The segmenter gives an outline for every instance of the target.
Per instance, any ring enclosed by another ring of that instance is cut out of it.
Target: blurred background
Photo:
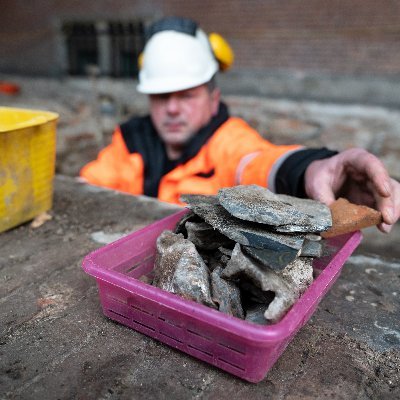
[[[60,115],[57,134],[56,173],[76,176],[83,165],[95,157],[99,149],[109,142],[114,126],[131,115],[145,114],[148,100],[136,92],[137,58],[143,48],[145,27],[160,17],[175,15],[190,17],[196,20],[207,33],[218,32],[231,44],[235,53],[234,68],[217,78],[232,114],[243,117],[264,136],[275,143],[301,143],[308,146],[326,146],[339,150],[354,146],[361,146],[381,157],[393,177],[400,178],[400,2],[395,0],[252,0],[218,1],[150,0],[44,1],[0,0],[3,18],[0,27],[0,105],[57,111]],[[399,242],[398,223],[391,237],[376,234],[375,230],[367,230],[364,245],[381,252]]]

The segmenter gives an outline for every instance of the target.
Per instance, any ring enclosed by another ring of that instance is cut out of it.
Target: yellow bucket
[[[29,220],[52,207],[53,195],[53,182],[55,166],[56,142],[56,126],[59,114],[47,111],[0,107],[0,232],[4,231]]]

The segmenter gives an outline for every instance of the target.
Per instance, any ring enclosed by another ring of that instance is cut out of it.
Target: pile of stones
[[[181,199],[191,211],[178,223],[174,231],[164,231],[157,240],[157,254],[154,274],[153,285],[186,298],[203,304],[230,315],[257,323],[264,324],[278,322],[281,318],[313,281],[313,273],[312,262],[315,257],[320,257],[323,249],[320,233],[330,228],[332,224],[330,209],[323,204],[313,200],[275,194],[265,188],[254,185],[222,188],[216,196],[192,195],[184,195]]]

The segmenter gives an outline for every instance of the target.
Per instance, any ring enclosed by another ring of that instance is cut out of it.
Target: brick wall
[[[20,72],[36,74],[50,74],[58,69],[60,61],[60,37],[56,35],[60,21],[67,19],[142,18],[148,21],[164,15],[181,15],[195,18],[207,32],[217,31],[224,35],[234,48],[236,56],[235,67],[241,69],[293,70],[311,72],[329,72],[341,74],[371,74],[395,76],[400,74],[400,2],[396,0],[249,0],[224,1],[206,0],[201,1],[167,0],[113,0],[99,0],[95,2],[67,1],[54,0],[29,2],[21,1],[3,2],[3,15],[8,15],[0,26],[0,72]]]

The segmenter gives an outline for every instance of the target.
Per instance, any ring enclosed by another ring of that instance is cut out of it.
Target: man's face
[[[204,126],[209,122],[213,115],[217,115],[219,103],[219,90],[215,89],[211,93],[206,84],[189,89],[165,94],[150,95],[150,112],[153,123],[166,146],[181,150],[189,140]]]

